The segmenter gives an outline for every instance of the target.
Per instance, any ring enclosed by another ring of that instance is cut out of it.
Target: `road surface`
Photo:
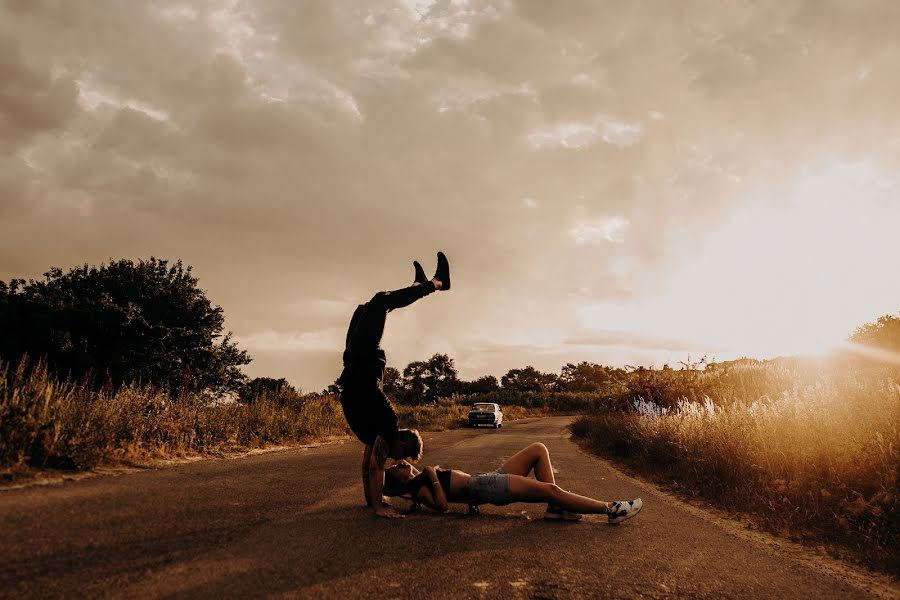
[[[581,452],[566,436],[571,416],[510,422],[501,429],[463,430],[425,434],[425,464],[452,466],[471,472],[493,470],[508,456],[532,441],[542,441],[549,447],[562,487],[606,499],[644,498],[645,508],[639,516],[620,525],[607,525],[603,516],[588,516],[580,524],[542,521],[543,505],[485,506],[479,516],[467,516],[465,506],[455,504],[448,516],[425,511],[398,521],[377,518],[364,506],[358,472],[362,446],[356,441],[249,456],[241,459],[200,461],[168,468],[0,492],[0,597],[226,598],[277,597],[300,598],[813,598],[817,600],[899,596],[896,585],[826,568],[762,534],[744,535],[739,526],[705,514],[615,470],[606,462]]]

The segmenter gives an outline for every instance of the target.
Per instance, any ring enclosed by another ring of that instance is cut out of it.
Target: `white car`
[[[480,425],[490,425],[496,428],[502,427],[503,414],[498,404],[494,403],[477,403],[473,405],[468,417],[470,427],[476,427]]]

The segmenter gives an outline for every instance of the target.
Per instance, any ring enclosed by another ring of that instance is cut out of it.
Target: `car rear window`
[[[476,404],[473,406],[473,410],[476,410],[490,412],[494,412],[495,408],[493,404]]]

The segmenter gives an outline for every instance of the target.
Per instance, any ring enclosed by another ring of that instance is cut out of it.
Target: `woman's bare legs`
[[[508,459],[501,465],[501,469],[508,474],[527,477],[533,470],[538,481],[554,484],[555,480],[548,450],[543,443],[536,442],[531,444]]]
[[[509,487],[513,502],[526,502],[535,503],[544,502],[575,513],[602,514],[608,514],[610,509],[607,502],[598,500],[563,490],[556,484],[534,480],[517,474],[509,474]]]
[[[501,465],[501,469],[508,474],[527,478],[529,474],[533,469],[537,481],[549,484],[556,484],[552,465],[547,447],[542,443],[536,443],[531,444],[511,457]],[[579,520],[581,515],[573,511],[568,511],[564,514],[563,509],[553,501],[548,501],[547,518],[560,518],[572,521]]]

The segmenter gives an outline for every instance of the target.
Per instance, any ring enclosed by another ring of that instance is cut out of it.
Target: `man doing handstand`
[[[343,371],[338,380],[341,390],[340,398],[345,417],[352,431],[365,446],[362,467],[363,484],[367,505],[372,506],[378,516],[393,518],[403,517],[383,500],[384,470],[388,459],[405,459],[416,462],[422,455],[422,439],[417,430],[399,429],[399,420],[392,404],[383,392],[383,380],[386,363],[385,352],[380,346],[388,311],[405,307],[437,290],[450,290],[449,264],[444,254],[438,251],[438,262],[434,277],[429,282],[419,262],[415,261],[415,281],[410,287],[392,291],[376,293],[369,302],[358,306],[353,315],[348,330],[343,358]]]

